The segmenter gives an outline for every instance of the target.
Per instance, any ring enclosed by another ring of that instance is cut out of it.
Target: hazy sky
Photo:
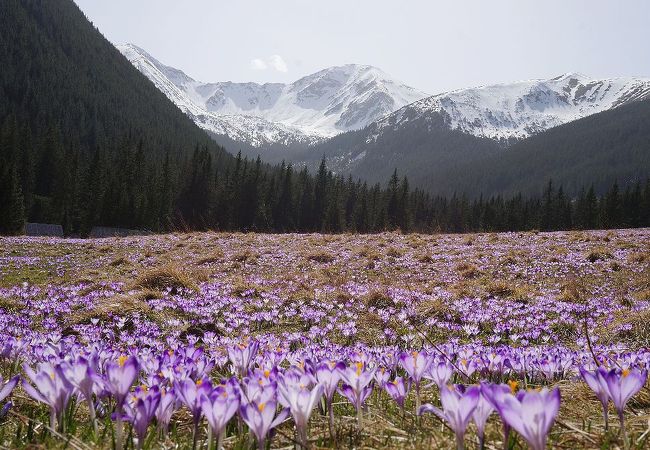
[[[593,77],[629,76],[650,76],[650,0],[634,0],[347,0],[75,0],[91,21],[114,43],[130,42],[139,45],[165,64],[181,69],[194,78],[203,81],[270,81],[289,82],[329,66],[353,63],[374,65],[406,83],[432,94],[456,88],[534,78],[549,78],[567,72],[580,72]]]

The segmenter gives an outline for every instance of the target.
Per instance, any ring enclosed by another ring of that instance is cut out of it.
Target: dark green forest
[[[419,188],[412,188],[408,179],[386,171],[385,182],[371,184],[327,171],[324,159],[313,174],[306,168],[283,163],[272,167],[256,159],[231,155],[213,141],[151,84],[95,29],[71,0],[3,0],[0,4],[0,202],[0,234],[22,234],[26,222],[61,224],[66,235],[85,236],[96,225],[160,232],[172,230],[204,230],[370,232],[393,230],[429,232],[500,231],[508,230],[634,227],[650,225],[650,183],[644,182],[592,186],[585,183],[580,191],[573,184],[569,195],[565,187],[549,182],[541,195],[473,196],[458,195],[434,196]],[[446,150],[444,161],[460,157]],[[542,186],[549,179],[539,177]]]
[[[583,187],[593,185],[598,194],[603,194],[617,181],[621,187],[644,181],[650,175],[650,99],[633,102],[556,127],[521,141],[507,143],[476,137],[448,127],[445,115],[434,111],[411,117],[396,127],[385,125],[380,133],[375,123],[364,129],[339,135],[313,148],[293,152],[291,159],[316,167],[322,154],[326,155],[334,170],[373,182],[385,182],[394,168],[408,175],[413,185],[432,193],[449,196],[456,192],[464,192],[472,198],[480,197],[481,193],[488,195],[541,195],[545,182],[551,179],[564,186],[565,193],[575,198]],[[365,156],[350,164],[346,162],[361,154]],[[337,166],[337,161],[344,161],[345,165]],[[404,114],[414,113],[408,109]]]

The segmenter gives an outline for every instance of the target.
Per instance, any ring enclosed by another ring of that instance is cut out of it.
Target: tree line
[[[10,118],[0,127],[0,233],[19,234],[27,221],[61,224],[66,235],[85,236],[97,225],[162,232],[173,230],[236,230],[266,232],[348,232],[369,233],[393,230],[408,232],[461,232],[587,229],[650,226],[650,181],[619,187],[616,183],[603,194],[588,186],[575,198],[566,195],[562,187],[549,182],[540,196],[497,196],[470,198],[464,195],[434,196],[410,186],[407,177],[399,177],[396,170],[384,186],[336,175],[327,169],[324,158],[316,174],[285,163],[270,168],[258,158],[253,160],[238,155],[232,164],[223,164],[219,155],[204,146],[197,146],[190,156],[168,152],[154,157],[146,150],[152,146],[138,137],[127,135],[110,149],[95,148],[86,152],[72,144],[64,145],[58,130],[52,126],[40,137],[34,136],[29,128]]]

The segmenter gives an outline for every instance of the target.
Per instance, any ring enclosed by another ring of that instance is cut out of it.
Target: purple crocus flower
[[[617,411],[623,436],[623,442],[627,441],[624,419],[624,410],[629,399],[641,390],[645,384],[647,377],[647,371],[641,371],[634,369],[631,370],[627,369],[620,371],[613,369],[604,376],[609,396],[613,403]]]
[[[422,379],[427,373],[434,360],[425,352],[419,352],[415,351],[410,353],[404,352],[400,354],[399,359],[400,364],[409,375],[415,387],[416,399],[416,416],[420,406],[420,387]]]
[[[202,414],[201,400],[203,396],[209,395],[212,391],[212,387],[211,382],[207,379],[200,379],[195,382],[190,379],[186,379],[180,382],[176,382],[174,387],[177,395],[181,401],[190,411],[192,415],[194,424],[193,439],[193,448],[196,448],[196,444],[198,439],[199,429],[199,425]]]
[[[442,410],[430,404],[423,405],[418,412],[420,414],[427,412],[434,413],[442,419],[446,421],[455,434],[456,438],[457,448],[460,450],[464,449],[464,435],[473,413],[478,403],[480,395],[480,388],[477,386],[473,386],[466,389],[459,385],[443,386],[440,392],[440,398],[442,405]]]
[[[93,365],[86,358],[80,357],[75,361],[63,366],[66,377],[76,389],[78,393],[83,396],[87,404],[89,411],[89,417],[96,437],[98,433],[97,423],[95,419],[95,407],[93,399],[93,394],[103,385],[103,381],[100,375],[95,372]]]
[[[510,382],[509,384],[501,384],[481,383],[481,394],[491,405],[494,409],[498,411],[498,405],[502,404],[504,396],[513,395],[516,390],[518,383],[514,382]],[[503,426],[503,432],[504,440],[503,438],[504,449],[508,450],[509,444],[509,439],[511,427],[506,421],[502,420]]]
[[[246,375],[254,360],[257,355],[259,347],[258,341],[253,341],[246,345],[239,345],[228,347],[228,356],[232,364],[236,374],[243,378]]]
[[[328,412],[330,438],[334,440],[334,414],[332,402],[334,394],[341,379],[342,373],[346,367],[343,362],[323,362],[316,367],[315,376],[319,384],[322,386]]]
[[[22,387],[30,396],[36,400],[49,405],[51,410],[50,419],[50,428],[55,429],[58,419],[59,427],[63,426],[62,416],[67,405],[74,388],[66,377],[61,365],[56,365],[42,364],[39,368],[38,374],[27,365],[23,367],[27,376],[35,386],[35,388],[25,380],[23,380]]]
[[[472,418],[477,428],[477,433],[479,440],[479,448],[484,448],[484,437],[485,425],[490,415],[496,410],[484,392],[486,388],[482,384],[480,390],[480,395],[475,409],[472,414]]]
[[[424,377],[433,381],[440,389],[448,384],[450,380],[454,373],[453,367],[449,364],[445,362],[440,362],[431,364],[427,372]]]
[[[533,450],[545,450],[547,436],[559,411],[560,403],[560,392],[557,388],[550,391],[545,388],[538,391],[521,391],[516,395],[503,395],[496,406],[502,418],[525,439]]]
[[[0,386],[3,386],[0,390],[0,402],[4,401],[5,398],[9,396],[16,385],[20,380],[20,376],[16,375],[3,384],[4,381],[1,375],[0,377]]]
[[[276,416],[277,401],[273,400],[265,402],[260,402],[252,401],[241,404],[239,411],[242,418],[256,438],[259,450],[264,450],[267,435],[276,427],[285,420],[289,413],[288,409],[284,409]]]
[[[309,418],[313,409],[323,395],[323,386],[318,384],[310,390],[306,385],[302,383],[302,377],[298,374],[288,374],[279,378],[277,387],[278,391],[278,399],[283,406],[289,409],[294,420],[299,440],[302,448],[307,448],[307,429]]]
[[[162,388],[160,390],[160,401],[156,413],[156,419],[159,429],[166,435],[172,415],[177,408],[179,402],[173,388],[168,389]]]
[[[349,399],[354,406],[357,412],[357,423],[360,428],[361,424],[361,418],[362,408],[365,401],[372,392],[372,383],[374,376],[374,370],[366,370],[364,363],[359,361],[355,363],[353,367],[347,367],[341,373],[342,379],[344,383],[338,391],[342,395]]]
[[[106,366],[106,373],[105,384],[106,388],[114,397],[116,401],[115,418],[115,434],[116,448],[123,448],[122,441],[122,436],[123,430],[122,423],[123,407],[127,396],[140,371],[140,366],[136,357],[121,355],[116,362],[109,362]]]
[[[142,387],[137,387],[133,395],[133,403],[125,403],[125,418],[133,424],[133,428],[137,437],[137,449],[139,450],[143,447],[148,426],[155,416],[161,397],[158,386],[155,386],[148,390]]]
[[[136,357],[132,356],[128,357],[123,355],[119,357],[117,362],[111,362],[106,365],[106,375],[105,382],[107,390],[115,397],[118,411],[122,407],[128,394],[140,371],[140,366]]]
[[[238,388],[233,388],[232,383],[229,389],[227,385],[217,385],[210,394],[201,396],[201,409],[209,424],[212,432],[217,438],[217,450],[220,450],[222,446],[223,435],[226,425],[238,410],[240,405],[240,394]],[[208,445],[210,448],[211,441]],[[230,384],[232,380],[228,382]]]
[[[403,409],[405,400],[407,396],[411,386],[411,380],[406,378],[406,380],[402,377],[397,377],[392,381],[390,381],[385,384],[385,389],[392,399],[396,401],[400,408]]]
[[[589,371],[582,366],[579,370],[582,377],[587,384],[594,392],[601,403],[603,410],[603,416],[605,424],[605,430],[608,430],[608,405],[610,398],[606,378],[608,372],[605,368],[600,367],[593,371]]]

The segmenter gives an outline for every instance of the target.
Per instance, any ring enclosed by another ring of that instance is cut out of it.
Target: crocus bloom
[[[319,383],[311,390],[302,384],[297,384],[288,377],[280,376],[278,384],[278,398],[281,404],[289,409],[294,420],[298,434],[300,442],[303,448],[307,448],[307,427],[310,415],[314,407],[321,398],[323,393],[323,388]]]
[[[236,373],[243,377],[245,376],[253,361],[257,354],[259,347],[258,341],[253,341],[246,345],[241,345],[233,346],[228,348],[228,356]]]
[[[209,395],[212,391],[212,387],[211,382],[207,379],[200,379],[195,382],[190,379],[186,379],[174,385],[177,396],[181,401],[190,411],[192,415],[194,424],[193,438],[194,440],[193,448],[195,448],[198,439],[199,429],[199,425],[202,414],[201,398],[205,395]]]
[[[20,379],[19,374],[7,381],[8,382],[3,385],[3,379],[0,375],[0,386],[2,386],[0,389],[0,402],[4,401],[5,398],[9,396],[16,385]]]
[[[158,426],[162,431],[164,433],[166,433],[173,413],[176,410],[178,401],[173,388],[168,389],[162,388],[160,391],[160,401],[156,410],[156,419]]]
[[[137,448],[140,449],[143,447],[147,429],[150,423],[155,416],[161,398],[158,386],[155,386],[148,390],[141,387],[137,387],[133,395],[133,403],[125,403],[126,417],[133,425],[137,438]]]
[[[51,411],[50,420],[50,425],[53,430],[56,426],[57,419],[59,422],[59,426],[63,426],[62,415],[67,405],[74,388],[65,376],[62,367],[58,364],[53,366],[46,364],[42,364],[38,373],[34,372],[28,365],[24,365],[24,370],[28,378],[34,383],[35,388],[25,380],[23,380],[22,387],[31,397],[50,406]]]
[[[128,357],[123,355],[119,357],[117,362],[111,362],[106,365],[106,388],[114,395],[116,402],[118,411],[124,403],[125,399],[138,375],[140,368],[137,358],[133,356]]]
[[[217,450],[221,449],[221,444],[223,437],[223,433],[227,424],[240,407],[240,396],[238,390],[231,389],[227,389],[225,385],[218,385],[210,394],[201,396],[201,409],[218,441]]]
[[[440,393],[440,397],[442,405],[442,410],[432,405],[428,404],[423,405],[419,410],[419,414],[426,412],[434,413],[447,422],[450,427],[455,433],[458,450],[464,448],[464,434],[474,411],[478,403],[480,395],[480,388],[477,386],[473,386],[466,389],[462,386],[451,386],[442,386]]]
[[[599,401],[601,402],[603,410],[603,416],[605,423],[605,429],[608,429],[608,405],[610,398],[606,378],[607,374],[607,370],[601,367],[600,367],[593,371],[589,371],[582,367],[579,369],[582,377],[587,384],[594,392]]]
[[[346,367],[343,362],[325,362],[320,364],[316,368],[315,375],[318,382],[322,386],[328,412],[330,438],[334,440],[334,413],[332,403],[333,396],[337,389],[342,373]]]
[[[276,427],[285,420],[289,412],[287,409],[284,409],[275,417],[277,403],[274,399],[267,402],[259,403],[255,401],[243,403],[240,407],[240,415],[255,436],[257,440],[259,450],[265,449],[265,440],[270,431]]]
[[[383,389],[388,381],[389,381],[391,376],[391,372],[385,368],[381,366],[375,373],[375,379],[380,389]]]
[[[431,364],[428,370],[425,374],[424,377],[433,381],[440,388],[447,385],[449,381],[454,373],[453,367],[449,364],[445,362],[440,362]]]
[[[504,395],[496,406],[502,418],[525,439],[533,450],[545,450],[547,436],[559,411],[560,403],[560,392],[557,388],[550,391],[545,388],[538,391],[521,391],[516,395]]]
[[[637,393],[644,386],[647,379],[647,372],[636,370],[624,370],[620,372],[614,369],[605,374],[605,378],[609,396],[614,404],[618,414],[624,441],[627,441],[626,436],[624,422],[624,410],[629,399]]]
[[[416,414],[418,413],[420,405],[420,385],[423,378],[428,371],[434,360],[425,352],[419,352],[415,351],[411,353],[404,352],[400,354],[399,361],[403,368],[409,375],[415,386],[416,396]]]
[[[484,393],[485,387],[482,385],[480,389],[480,395],[475,409],[472,414],[472,418],[477,428],[477,432],[479,439],[479,448],[483,448],[484,444],[484,437],[485,425],[489,417],[495,409]]]
[[[76,361],[63,366],[66,377],[76,389],[85,399],[89,410],[90,421],[94,430],[96,436],[98,432],[97,424],[95,418],[95,408],[93,400],[93,394],[98,387],[103,385],[103,379],[96,373],[91,363],[86,358],[80,357]]]
[[[128,357],[121,355],[116,362],[109,362],[106,366],[106,377],[105,384],[108,391],[112,393],[116,401],[115,420],[116,418],[115,431],[116,448],[122,448],[122,421],[123,407],[127,396],[140,371],[140,364],[135,356]]]
[[[361,426],[361,415],[362,407],[368,397],[372,391],[372,387],[371,383],[374,377],[374,370],[367,371],[363,362],[357,362],[351,367],[347,367],[341,374],[344,383],[338,391],[342,395],[349,399],[354,406],[357,412],[357,418],[358,426]]]
[[[515,394],[518,383],[514,382],[510,382],[509,384],[501,384],[481,383],[481,394],[491,405],[494,409],[498,411],[498,406],[502,403],[505,396],[511,395]],[[506,421],[502,420],[503,426],[504,444],[504,448],[508,448],[508,444],[511,426]]]
[[[398,404],[400,408],[404,409],[404,403],[410,389],[411,383],[410,379],[405,380],[403,377],[396,377],[395,380],[387,382],[385,385],[385,389],[391,397]]]
[[[318,383],[322,385],[324,394],[327,400],[331,401],[336,390],[342,374],[346,367],[343,362],[324,363],[320,364],[316,367],[315,375]]]

